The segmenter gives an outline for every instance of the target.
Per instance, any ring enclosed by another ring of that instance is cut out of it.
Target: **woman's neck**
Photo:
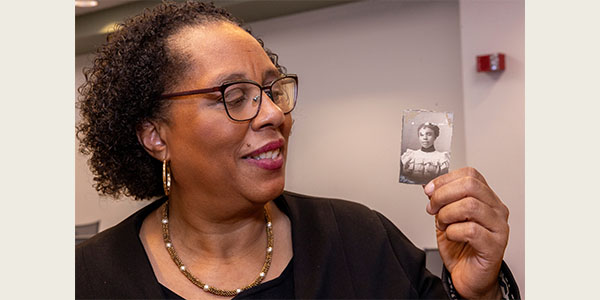
[[[172,245],[176,250],[179,257],[194,276],[216,287],[228,290],[239,288],[255,280],[261,267],[265,262],[267,239],[264,208],[268,209],[271,217],[274,241],[273,252],[270,271],[266,273],[265,281],[271,280],[279,276],[293,255],[291,235],[291,224],[288,217],[271,201],[264,205],[257,204],[255,209],[235,207],[215,208],[202,203],[199,199],[192,201],[183,201],[174,194],[169,198],[169,231]],[[186,298],[205,298],[211,296],[187,280],[176,266],[165,247],[162,228],[162,206],[146,218],[140,230],[140,237],[157,278],[160,283]],[[217,208],[230,213],[230,217],[222,213],[216,217],[211,215]]]
[[[174,245],[178,246],[178,251],[187,252],[192,252],[197,256],[206,259],[225,259],[238,258],[252,251],[258,247],[262,250],[266,241],[266,223],[263,210],[268,209],[268,205],[262,206],[255,204],[245,203],[239,207],[222,207],[218,205],[211,205],[207,203],[220,203],[217,201],[185,200],[172,195],[169,201],[169,225],[170,235]]]

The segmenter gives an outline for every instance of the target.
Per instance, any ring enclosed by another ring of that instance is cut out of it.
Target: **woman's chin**
[[[282,183],[283,184],[279,184],[267,187],[262,191],[261,191],[259,199],[261,199],[266,202],[270,201],[278,197],[283,192],[284,188],[284,184]]]
[[[266,203],[278,197],[282,193],[284,189],[285,182],[283,179],[279,181],[273,181],[255,186],[253,189],[246,194],[246,198],[251,201],[257,203]]]

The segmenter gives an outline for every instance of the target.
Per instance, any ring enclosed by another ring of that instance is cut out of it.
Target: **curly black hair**
[[[434,137],[437,138],[439,135],[439,131],[440,131],[439,127],[435,124],[428,122],[424,122],[426,123],[422,123],[417,129],[417,134],[419,134],[420,130],[423,128],[427,128],[432,129],[434,133]]]
[[[80,142],[79,151],[85,155],[90,155],[88,164],[94,175],[95,187],[99,193],[117,198],[121,195],[132,197],[137,200],[150,199],[163,195],[162,180],[162,163],[148,154],[139,142],[136,133],[136,128],[145,121],[154,120],[165,120],[166,101],[158,98],[185,69],[185,60],[180,54],[168,49],[167,39],[184,27],[219,22],[228,22],[242,27],[242,23],[225,10],[208,3],[189,1],[183,3],[165,2],[152,9],[146,9],[142,14],[128,19],[118,25],[117,29],[107,37],[107,42],[96,51],[92,66],[84,69],[85,82],[78,90],[80,94],[77,103],[82,119],[76,126],[77,138]],[[285,68],[279,65],[277,55],[265,47],[261,39],[255,37],[279,71],[285,74]],[[252,34],[249,28],[244,28],[248,33]]]

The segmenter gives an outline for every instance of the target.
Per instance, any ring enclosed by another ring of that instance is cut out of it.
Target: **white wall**
[[[481,30],[493,31],[496,25],[490,22],[496,19],[523,25],[522,5],[507,9],[518,13],[507,20],[500,18],[478,20],[477,4],[454,1],[366,1],[252,23],[253,32],[263,38],[267,45],[280,55],[280,60],[290,72],[298,74],[300,83],[299,104],[293,114],[295,122],[290,142],[286,189],[308,194],[342,198],[360,202],[385,214],[419,247],[436,247],[433,218],[424,212],[427,201],[420,186],[398,184],[401,131],[401,114],[404,109],[415,108],[453,112],[455,117],[451,170],[470,164],[480,169],[511,210],[511,239],[506,257],[523,290],[523,272],[523,95],[515,85],[522,88],[523,32],[511,30],[500,35],[503,42],[488,41],[470,32],[480,27],[479,21],[486,24]],[[102,218],[101,229],[111,226],[145,203],[123,201],[113,204],[113,200],[99,197],[90,186],[92,180],[83,158],[76,159],[77,187],[76,223]],[[508,70],[498,78],[482,77],[470,71],[474,66],[474,53],[503,50],[508,56]],[[88,58],[81,56],[76,59],[76,69],[80,70]],[[505,1],[487,4],[502,6]],[[510,159],[511,165],[498,157]],[[467,20],[459,21],[459,13]],[[510,86],[511,93],[506,93],[506,86]],[[511,123],[505,120],[514,115]]]
[[[401,118],[403,109],[414,108],[454,112],[456,121],[452,149],[452,168],[465,165],[458,6],[457,1],[431,2],[372,1],[362,2],[254,23],[251,28],[273,49],[280,55],[280,61],[292,72],[298,73],[300,87],[298,108],[293,112],[295,123],[292,132],[287,170],[287,189],[303,193],[348,199],[362,203],[384,213],[417,245],[423,247],[436,247],[433,220],[425,211],[427,200],[420,186],[398,184],[401,132]]]
[[[464,109],[466,136],[466,151],[467,163],[481,171],[495,191],[510,209],[509,223],[511,227],[510,238],[505,258],[518,282],[523,296],[525,291],[524,223],[525,219],[524,202],[524,140],[525,131],[524,104],[524,0],[484,1],[460,0],[460,8]],[[498,74],[476,73],[476,56],[501,51],[506,54],[506,70]]]

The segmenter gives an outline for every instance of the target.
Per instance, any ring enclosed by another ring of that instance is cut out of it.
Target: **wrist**
[[[495,300],[503,299],[503,295],[499,284],[497,282],[489,291],[489,292],[482,296],[477,298],[478,299],[497,299]]]

